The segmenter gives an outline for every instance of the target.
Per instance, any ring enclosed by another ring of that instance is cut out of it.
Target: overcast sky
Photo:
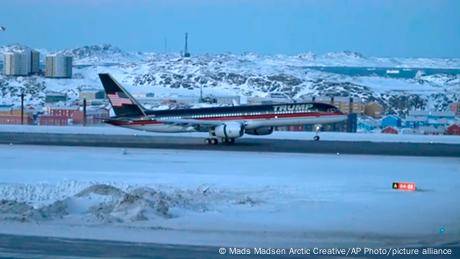
[[[155,1],[139,0],[135,1],[119,0],[9,0],[0,2],[0,26],[8,27],[5,32],[0,32],[0,45],[15,43],[22,43],[36,48],[59,49],[76,47],[89,44],[110,43],[123,49],[133,51],[165,51],[165,40],[169,51],[180,51],[183,47],[184,32],[189,32],[189,44],[191,53],[254,52],[266,54],[293,54],[311,51],[318,54],[346,50],[357,51],[369,56],[422,57],[460,57],[460,0],[169,0]]]

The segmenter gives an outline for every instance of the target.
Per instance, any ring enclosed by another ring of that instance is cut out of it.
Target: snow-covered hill
[[[306,96],[350,96],[366,101],[377,101],[384,105],[391,113],[403,114],[414,107],[423,108],[446,109],[448,103],[460,100],[460,75],[443,73],[426,75],[420,72],[412,78],[396,78],[374,75],[360,76],[334,73],[311,68],[313,66],[376,67],[405,68],[409,67],[424,68],[460,68],[460,59],[375,58],[348,51],[318,55],[311,53],[306,53],[293,56],[279,55],[261,55],[256,53],[234,54],[206,54],[183,58],[177,53],[165,54],[127,52],[107,44],[57,51],[74,56],[73,79],[48,79],[39,75],[27,77],[6,77],[0,74],[0,103],[18,103],[18,94],[23,91],[26,93],[26,102],[35,104],[44,102],[44,91],[48,90],[66,92],[71,99],[77,98],[78,88],[85,86],[101,88],[97,74],[101,72],[108,72],[135,93],[140,94],[151,92],[160,97],[167,97],[178,94],[198,96],[201,87],[205,95],[235,95],[263,97],[271,93],[282,93],[299,100]],[[23,46],[12,45],[0,47],[0,52],[10,51]],[[49,51],[41,50],[43,54]]]
[[[73,56],[75,61],[73,65],[93,65],[116,64],[137,62],[141,61],[143,57],[142,54],[130,53],[124,51],[116,47],[109,44],[102,44],[98,45],[85,46],[77,48],[60,51],[56,53],[62,54],[69,55]]]

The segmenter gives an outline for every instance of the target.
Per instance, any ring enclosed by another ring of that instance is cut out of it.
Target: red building
[[[78,110],[78,111],[73,112],[71,117],[73,122],[73,124],[83,124],[84,118],[84,116],[83,111]]]
[[[450,110],[456,114],[456,115],[460,115],[460,102],[456,102],[458,103],[454,103],[450,104]]]
[[[399,133],[398,130],[392,127],[388,127],[384,128],[381,132],[385,134],[397,134]]]
[[[460,125],[458,124],[452,124],[454,125],[450,125],[447,129],[447,131],[446,131],[448,135],[460,135]]]
[[[21,115],[11,114],[12,115],[6,114],[0,114],[0,124],[21,124]],[[33,120],[32,116],[29,114],[24,114],[23,124],[32,124]]]
[[[87,114],[88,119],[87,120],[88,124],[100,124],[104,122],[106,120],[110,118],[110,114],[108,109],[102,108],[98,108],[96,109],[88,109]]]
[[[39,125],[52,125],[63,126],[68,125],[68,120],[70,119],[66,116],[45,115],[44,115],[43,115],[39,117]]]
[[[48,114],[54,116],[64,116],[70,118],[72,118],[74,114],[80,112],[80,111],[79,107],[75,106],[73,107],[48,107]]]

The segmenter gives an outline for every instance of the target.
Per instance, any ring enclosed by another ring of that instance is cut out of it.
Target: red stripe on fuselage
[[[189,119],[206,121],[207,120],[219,120],[223,121],[236,120],[240,120],[263,119],[276,119],[285,118],[308,117],[315,117],[332,116],[345,115],[342,113],[335,112],[333,113],[310,112],[306,113],[302,113],[280,114],[262,114],[254,115],[232,116],[209,117],[203,118],[191,118],[183,117],[184,120]],[[116,126],[133,125],[144,125],[159,124],[163,124],[163,122],[155,120],[140,120],[124,121],[110,120],[106,122]]]

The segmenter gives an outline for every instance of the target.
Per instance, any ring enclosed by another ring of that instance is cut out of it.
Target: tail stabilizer
[[[145,109],[109,74],[107,73],[100,73],[99,77],[103,86],[105,90],[106,95],[110,102],[117,117],[145,116]]]

